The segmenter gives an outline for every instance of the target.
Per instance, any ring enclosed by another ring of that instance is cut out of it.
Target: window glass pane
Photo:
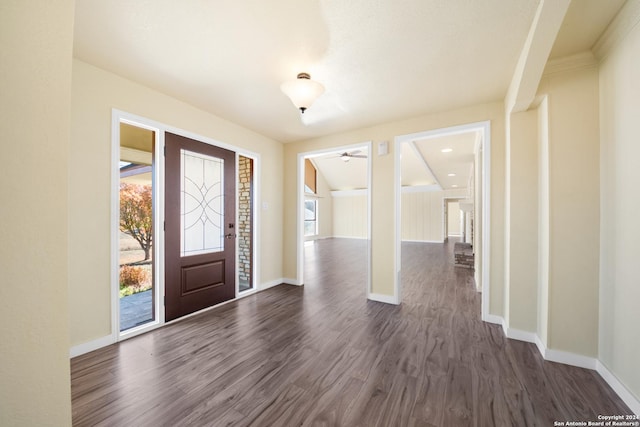
[[[304,228],[305,226],[305,236],[312,236],[317,234],[316,231],[316,222],[314,221],[305,221]]]
[[[318,200],[305,200],[305,215],[304,232],[305,236],[312,236],[317,235],[317,208]]]
[[[224,247],[223,225],[224,221],[224,184],[223,180],[224,160],[218,158],[184,150],[181,151],[181,256],[185,256],[222,251]]]
[[[305,220],[315,220],[316,214],[316,201],[314,200],[308,200],[306,201],[305,202]]]

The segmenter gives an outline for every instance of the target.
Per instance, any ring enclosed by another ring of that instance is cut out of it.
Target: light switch
[[[387,155],[389,151],[388,150],[388,141],[383,141],[378,144],[378,155],[380,156]]]

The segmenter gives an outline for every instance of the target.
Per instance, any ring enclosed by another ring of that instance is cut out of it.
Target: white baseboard
[[[521,341],[532,343],[536,343],[537,334],[512,328],[506,328],[506,336],[509,338]]]
[[[543,343],[540,337],[536,334],[535,337],[535,343],[537,347],[539,352],[546,361],[546,347],[545,343]]]
[[[592,370],[596,370],[597,359],[595,358],[558,350],[550,349],[547,348],[544,356],[545,360],[569,365],[588,369]]]
[[[70,358],[76,357],[107,346],[112,344],[116,342],[112,335],[108,335],[88,342],[71,347],[70,352]]]
[[[314,242],[318,240],[322,240],[331,239],[335,237],[333,236],[312,236],[314,237],[306,238],[305,237],[304,243]]]
[[[444,240],[420,240],[406,239],[402,239],[401,242],[406,243],[436,243],[440,244],[444,243]]]
[[[504,331],[504,322],[502,318],[502,317],[495,315],[491,314],[487,314],[482,316],[482,320],[488,323],[497,324],[502,325]]]
[[[505,331],[505,334],[508,338],[526,342],[534,343],[544,360],[597,371],[614,391],[636,415],[640,416],[640,400],[633,395],[599,359],[568,352],[547,348],[538,335],[535,333],[519,330],[507,327],[504,319],[499,316],[489,315],[491,320],[502,319],[498,322],[491,323],[500,323]]]
[[[626,387],[623,383],[621,383],[615,375],[599,360],[596,361],[596,370],[601,376],[612,388],[621,399],[627,404],[634,414],[640,417],[640,400],[635,397]]]
[[[281,283],[298,286],[302,286],[304,284],[298,282],[297,279],[287,278],[283,278],[279,280],[281,280]]]
[[[536,333],[510,328],[506,325],[506,322],[503,318],[502,323],[505,334],[508,338],[535,344],[538,350],[544,359],[550,361],[588,369],[595,370],[597,359],[573,353],[557,350],[547,348]]]
[[[367,237],[351,236],[343,236],[335,235],[330,238],[343,239],[348,239],[363,240],[367,240]]]
[[[279,278],[277,279],[262,283],[259,287],[260,291],[268,289],[284,283],[286,283],[285,279]]]
[[[399,305],[399,301],[395,295],[393,296],[381,294],[373,293],[369,293],[368,295],[368,299],[374,301],[390,304],[395,305]]]

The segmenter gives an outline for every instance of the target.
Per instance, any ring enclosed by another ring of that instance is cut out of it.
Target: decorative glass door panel
[[[225,160],[182,149],[180,153],[181,169],[181,204],[180,208],[181,228],[181,257],[224,251],[224,161]]]

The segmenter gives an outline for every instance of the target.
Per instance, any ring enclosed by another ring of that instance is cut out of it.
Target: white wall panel
[[[367,238],[367,197],[365,193],[361,195],[345,196],[332,197],[333,211],[333,237],[360,238]]]

